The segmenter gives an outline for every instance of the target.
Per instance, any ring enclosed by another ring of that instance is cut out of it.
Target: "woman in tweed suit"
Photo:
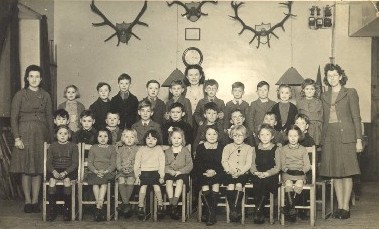
[[[362,138],[361,121],[358,95],[355,89],[351,88],[344,88],[347,78],[344,72],[340,66],[332,64],[327,64],[324,70],[325,74],[324,83],[329,86],[329,90],[323,94],[321,98],[323,106],[324,118],[324,122],[322,138],[323,151],[320,172],[320,176],[332,177],[334,180],[334,185],[338,204],[338,208],[334,213],[334,218],[345,219],[350,218],[349,204],[352,188],[352,176],[360,173],[356,153],[363,151],[362,142]]]

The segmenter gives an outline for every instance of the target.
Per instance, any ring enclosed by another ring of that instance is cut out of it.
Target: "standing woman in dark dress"
[[[36,213],[40,212],[38,204],[38,197],[41,185],[41,176],[43,172],[43,146],[45,141],[49,141],[53,132],[52,103],[50,95],[40,87],[42,79],[42,70],[39,66],[31,65],[26,68],[24,79],[25,87],[16,93],[12,101],[11,110],[11,124],[13,135],[15,139],[15,147],[13,151],[10,166],[12,173],[22,173],[22,186],[25,199],[24,213]]]
[[[334,185],[338,204],[338,208],[334,213],[333,218],[346,219],[350,217],[349,204],[353,185],[352,176],[360,173],[356,153],[363,151],[362,142],[362,138],[361,121],[358,95],[356,90],[352,88],[344,88],[347,78],[344,72],[340,66],[332,64],[327,64],[324,70],[325,74],[324,83],[329,86],[329,90],[322,94],[321,100],[322,100],[324,116],[324,123],[322,135],[322,139],[323,151],[320,170],[320,176],[332,177],[334,181]]]

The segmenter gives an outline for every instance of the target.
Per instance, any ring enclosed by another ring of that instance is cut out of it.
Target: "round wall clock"
[[[202,53],[198,48],[194,47],[188,47],[183,53],[182,58],[183,62],[186,66],[190,65],[194,65],[196,64],[201,65],[202,61],[203,61],[203,57]]]

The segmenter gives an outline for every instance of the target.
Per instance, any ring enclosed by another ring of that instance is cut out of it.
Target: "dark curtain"
[[[40,63],[43,73],[43,81],[44,83],[42,87],[48,92],[52,95],[52,82],[50,68],[50,56],[48,35],[47,16],[43,15],[40,21]]]
[[[17,0],[7,0],[3,1],[0,1],[0,53],[2,53],[5,44],[5,40],[7,37],[8,30],[10,33],[10,47],[11,45],[10,64],[11,86],[11,97],[20,89],[21,85],[20,76],[19,47],[19,26]]]

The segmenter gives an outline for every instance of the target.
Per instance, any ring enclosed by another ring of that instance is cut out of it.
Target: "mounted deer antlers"
[[[107,38],[107,39],[103,41],[106,42],[115,36],[117,36],[118,40],[117,46],[119,46],[120,42],[127,44],[130,39],[132,35],[139,40],[141,40],[137,35],[132,32],[133,27],[138,24],[138,25],[142,25],[148,27],[148,24],[147,24],[143,22],[139,21],[142,15],[143,15],[147,8],[147,1],[145,1],[143,6],[141,10],[133,22],[129,23],[116,23],[116,27],[112,22],[110,22],[107,18],[95,5],[94,0],[92,0],[92,2],[90,5],[92,11],[101,17],[104,21],[99,23],[92,23],[95,27],[107,25],[114,29],[116,31],[112,35]]]
[[[259,48],[260,44],[265,44],[267,43],[268,47],[270,47],[270,33],[274,36],[279,39],[279,38],[274,32],[275,29],[279,27],[283,29],[283,31],[285,31],[284,27],[284,23],[288,18],[292,16],[296,16],[291,13],[292,7],[292,3],[294,2],[290,1],[285,3],[278,3],[285,6],[287,6],[288,10],[288,13],[284,13],[285,17],[278,23],[271,27],[271,24],[266,24],[262,23],[261,25],[257,25],[263,27],[259,30],[257,30],[257,26],[256,24],[255,29],[249,26],[239,17],[238,12],[239,7],[245,3],[243,2],[238,3],[231,1],[231,5],[234,10],[235,15],[230,17],[239,21],[243,27],[239,34],[240,35],[244,32],[242,31],[248,30],[254,33],[254,37],[252,39],[249,43],[250,44],[257,38],[258,43],[257,48]],[[262,36],[267,38],[267,42],[261,42],[261,38]],[[268,26],[268,29],[264,28],[264,26]]]
[[[217,3],[217,1],[206,1],[198,2],[184,3],[180,1],[174,1],[170,3],[168,1],[167,3],[170,8],[173,4],[177,4],[185,8],[186,12],[187,13],[182,14],[182,16],[186,16],[188,20],[193,21],[191,22],[196,22],[202,15],[207,16],[208,14],[201,12],[201,7],[206,3],[218,4]]]

